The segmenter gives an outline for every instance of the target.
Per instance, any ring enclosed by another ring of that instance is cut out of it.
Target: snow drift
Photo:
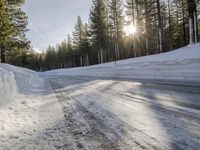
[[[31,70],[23,68],[10,65],[6,64],[0,64],[0,103],[1,105],[5,104],[11,100],[14,95],[18,92],[23,92],[28,90],[32,88],[35,84],[35,82],[37,82],[40,80],[37,73]]]
[[[16,81],[17,85],[19,91],[23,91],[30,88],[35,84],[33,83],[39,80],[39,78],[37,72],[24,68],[14,66],[6,64],[0,64],[0,68],[2,68],[8,71],[13,73]]]
[[[61,69],[49,71],[44,73],[40,73],[41,76],[57,75],[88,76],[113,77],[129,78],[140,79],[150,79],[171,80],[189,82],[200,84],[200,44],[187,46],[170,52],[155,55],[136,58],[118,61],[116,67],[114,62],[107,63],[103,64],[80,68],[65,69]],[[16,88],[20,92],[35,92],[39,91],[43,88],[43,84],[44,80],[39,77],[37,72],[27,69],[6,64],[0,64],[0,104],[11,99],[12,95],[16,93]]]
[[[53,75],[86,76],[90,76],[113,77],[127,78],[142,79],[166,80],[173,80],[181,82],[192,82],[200,84],[200,43],[195,45],[190,45],[173,51],[160,54],[142,57],[124,60],[118,61],[116,67],[114,62],[107,63],[103,64],[80,68],[65,69],[61,69],[49,71],[41,74],[44,75]]]
[[[17,86],[16,85],[16,81],[14,77],[14,74],[11,72],[5,70],[0,67],[0,106],[2,106],[10,101],[11,99],[16,93]]]

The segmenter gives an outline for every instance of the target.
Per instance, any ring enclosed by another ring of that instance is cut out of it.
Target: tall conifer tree
[[[115,40],[115,52],[116,60],[120,59],[120,50],[122,41],[123,33],[124,22],[123,9],[123,2],[120,0],[110,0],[110,5],[109,3],[110,11],[110,19],[112,24],[112,28]]]
[[[90,31],[92,38],[92,42],[94,46],[98,49],[98,63],[103,63],[103,51],[104,53],[107,45],[106,44],[107,35],[106,30],[106,13],[105,4],[103,0],[93,0],[92,3],[93,1],[92,7],[90,11]]]

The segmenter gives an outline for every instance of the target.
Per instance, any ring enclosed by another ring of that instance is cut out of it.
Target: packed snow
[[[14,74],[11,72],[7,71],[0,67],[0,107],[4,105],[4,104],[8,104],[12,98],[13,98],[16,93],[17,88],[16,83],[16,79],[15,81]]]
[[[52,103],[56,103],[57,100],[51,90],[52,89],[47,80],[40,78],[36,72],[24,68],[16,67],[11,65],[5,64],[0,64],[0,105],[1,103],[0,110],[0,150],[10,150],[15,149],[19,150],[24,149],[41,149],[41,144],[37,147],[36,143],[32,141],[34,139],[42,133],[44,129],[54,125],[57,122],[63,118],[63,115],[60,104],[49,105]]]
[[[146,79],[169,80],[173,80],[181,82],[189,82],[200,83],[200,43],[195,45],[190,45],[170,52],[149,56],[141,57],[132,59],[117,61],[116,65],[115,67],[115,62],[107,63],[101,65],[97,65],[86,67],[80,68],[64,69],[60,69],[46,72],[45,75],[73,75],[92,76],[115,77],[129,78],[140,79]]]
[[[39,83],[39,79],[40,80],[37,72],[27,69],[14,66],[6,64],[0,64],[0,68],[2,68],[7,71],[12,73],[14,75],[16,83],[17,83],[18,89],[20,91],[24,91],[22,92],[29,90],[27,89],[31,89],[31,91],[34,87],[36,82],[36,86],[38,81]]]
[[[114,62],[86,67],[69,69],[62,69],[39,73],[27,69],[5,64],[0,64],[0,150],[22,150],[37,149],[41,150],[74,149],[133,149],[198,149],[200,146],[200,71],[200,44],[185,47],[171,52],[155,55],[126,60],[118,61],[116,67]]]

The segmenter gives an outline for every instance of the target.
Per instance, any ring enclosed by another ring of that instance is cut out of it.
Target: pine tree
[[[138,1],[134,0],[126,0],[126,11],[125,11],[127,18],[126,23],[127,21],[127,26],[134,26],[131,28],[136,28],[138,30],[137,33],[139,37],[139,32],[138,24],[137,24],[139,20],[136,19],[140,18],[137,16],[139,16],[138,11]],[[137,38],[133,36],[135,35],[130,35],[130,37],[129,37],[131,41],[131,47],[133,47],[132,44],[134,44],[134,57],[136,57],[136,48],[137,50],[136,43],[137,41],[134,39]]]
[[[55,69],[56,67],[55,68],[56,65],[55,64],[56,60],[55,62],[56,58],[56,53],[55,48],[49,45],[47,51],[46,52],[46,56],[45,57],[46,63],[48,70]]]
[[[29,43],[30,43],[27,39],[25,33],[26,32],[28,31],[26,27],[28,23],[27,21],[27,17],[23,11],[22,8],[22,6],[24,2],[24,0],[1,0],[0,3],[0,7],[1,7],[0,11],[0,15],[1,23],[0,30],[2,31],[0,37],[1,37],[1,41],[0,45],[2,50],[1,51],[1,61],[4,62],[5,62],[5,52],[6,50],[15,49],[17,53],[18,48],[19,49],[29,48]]]
[[[74,57],[74,50],[73,50],[71,37],[72,36],[68,35],[67,44],[67,52],[66,59],[68,60],[67,65],[67,67],[71,67],[70,68],[75,66]]]
[[[66,66],[67,61],[66,63],[67,59],[66,61],[67,49],[67,42],[65,40],[60,44],[59,44],[56,55],[57,59],[56,61],[58,69],[59,68],[65,68]]]
[[[12,46],[20,48],[27,48],[31,47],[29,45],[30,42],[27,39],[25,34],[28,30],[27,28],[28,22],[27,20],[28,18],[25,13],[24,13],[22,9],[22,5],[23,5],[25,1],[23,0],[8,0],[9,4],[9,12],[12,19],[13,26],[15,27],[16,31],[14,36],[12,40]]]
[[[121,0],[110,0],[110,5],[109,3],[110,11],[110,18],[112,27],[112,31],[114,35],[115,45],[115,54],[116,60],[119,60],[120,58],[120,50],[122,41],[123,33],[124,20],[123,11],[123,4]]]
[[[174,15],[171,15],[172,31],[173,42],[172,43],[174,48],[178,48],[187,45],[189,40],[189,31],[187,27],[188,26],[189,26],[188,16],[187,1],[185,0],[173,0],[173,2],[171,6],[172,14]]]
[[[127,18],[126,22],[127,20],[127,26],[131,26],[132,25],[134,27],[136,27],[136,23],[135,18],[136,20],[135,15],[135,0],[126,0],[126,9],[125,13],[126,13]],[[134,48],[134,57],[136,57],[136,53]],[[134,40],[132,35],[129,37],[131,37],[131,41]],[[131,42],[131,45],[132,47],[132,43],[135,43],[133,42]]]
[[[73,50],[72,49],[72,40],[70,34],[68,34],[67,43],[67,49]]]
[[[78,16],[77,21],[77,23],[75,25],[75,29],[73,33],[72,32],[73,36],[73,47],[75,51],[76,54],[74,55],[78,56],[75,58],[79,57],[79,61],[78,61],[78,59],[75,60],[77,65],[78,63],[79,62],[80,62],[79,64],[81,65],[79,66],[83,66],[83,53],[84,55],[83,48],[83,44],[86,36],[85,29],[85,28],[82,21],[80,16]]]
[[[0,0],[0,44],[1,58],[1,62],[4,63],[5,63],[6,59],[5,61],[5,51],[6,47],[9,43],[11,39],[9,38],[14,35],[13,34],[14,28],[12,23],[10,17],[8,10],[9,9],[9,5],[6,0]]]
[[[83,38],[81,42],[80,48],[81,52],[82,66],[85,65],[83,66],[88,66],[89,64],[89,55],[91,46],[90,45],[89,32],[89,28],[87,24],[85,24],[84,27],[84,33]]]
[[[106,11],[105,4],[103,0],[93,0],[92,3],[93,1],[92,7],[90,11],[90,31],[92,38],[93,46],[97,48],[98,50],[98,63],[103,63],[103,52],[105,52],[106,46],[107,33],[106,32]]]
[[[73,33],[72,32],[73,38],[73,47],[75,50],[77,55],[80,55],[80,48],[81,42],[83,38],[84,34],[84,26],[82,20],[80,16],[78,16],[77,21],[75,25]]]
[[[105,1],[105,4],[106,8],[105,6],[106,12],[105,10],[106,14],[106,29],[105,33],[107,33],[106,36],[106,46],[107,50],[105,56],[105,60],[108,61],[113,61],[115,57],[114,54],[115,56],[113,49],[114,51],[114,46],[113,48],[114,44],[113,35],[112,30],[113,32],[112,27],[112,23],[110,17],[110,9],[109,5],[110,3],[109,1]]]

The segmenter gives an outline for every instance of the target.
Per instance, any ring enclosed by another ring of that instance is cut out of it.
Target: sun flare
[[[132,23],[124,28],[124,32],[125,32],[127,36],[135,34],[137,32],[137,28],[134,24],[133,26],[133,23]]]

